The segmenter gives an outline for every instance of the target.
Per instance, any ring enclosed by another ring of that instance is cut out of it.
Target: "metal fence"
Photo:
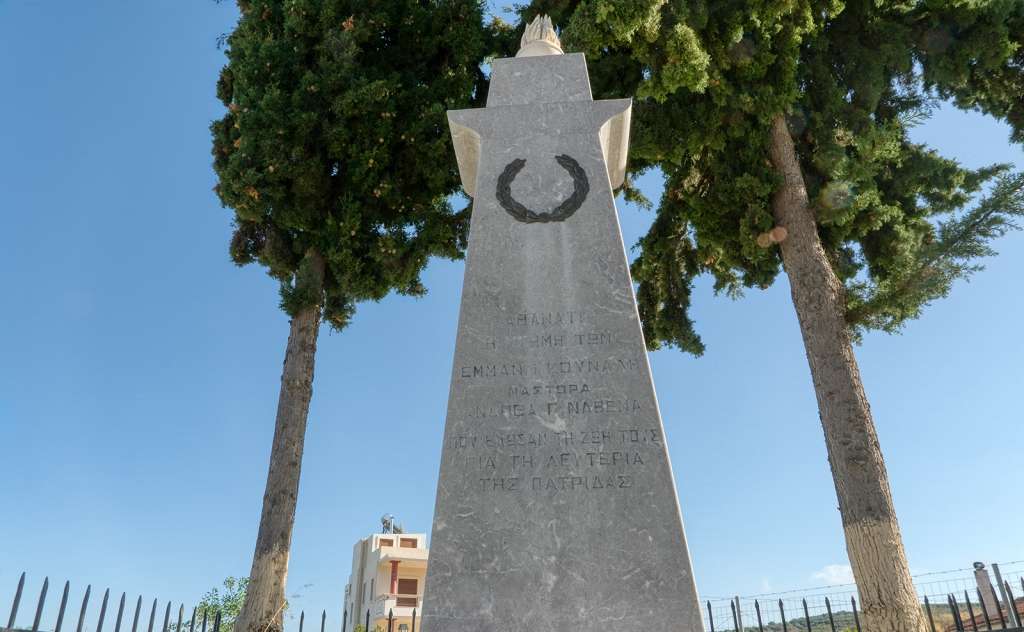
[[[89,614],[93,586],[87,585],[81,599],[74,632],[104,632],[105,628],[114,632],[128,632],[130,618],[130,632],[222,632],[222,611],[202,608],[198,606],[192,608],[190,617],[186,618],[186,605],[180,602],[174,617],[173,602],[154,599],[147,609],[143,607],[144,596],[138,595],[133,608],[126,609],[128,593],[122,593],[118,601],[116,615],[110,614],[110,588],[105,590],[100,602],[98,614],[92,618]],[[0,632],[61,632],[71,626],[65,626],[71,594],[71,585],[69,581],[65,582],[59,604],[53,618],[44,619],[49,593],[49,577],[44,579],[34,611],[31,627],[18,626],[20,613],[22,624],[26,621],[27,612],[21,610],[27,574],[23,572],[20,576],[15,592],[6,626],[0,625]],[[320,620],[319,632],[327,632],[327,610],[322,610]],[[299,611],[298,632],[305,632],[305,612]],[[344,612],[340,629],[345,632],[349,613]],[[387,630],[393,632],[394,617],[389,615]],[[416,610],[413,609],[412,632],[416,632]],[[369,610],[364,630],[374,631],[369,627]]]
[[[52,627],[43,619],[49,593],[49,577],[44,579],[34,611],[31,627],[18,627],[18,617],[25,587],[26,573],[22,572],[12,603],[6,627],[0,626],[0,632],[62,632],[68,610],[71,587],[70,581],[65,582]],[[192,608],[191,619],[185,622],[185,604],[179,604],[176,621],[172,620],[172,604],[168,601],[163,611],[160,632],[182,632],[195,630],[203,632],[220,632],[221,616],[219,612],[200,611],[196,608]],[[85,590],[80,603],[75,632],[102,632],[108,623],[108,613],[110,605],[110,590],[106,589],[101,599],[94,627],[89,627],[87,621],[92,589],[90,584]],[[144,614],[142,595],[137,597],[133,613],[126,609],[127,593],[122,593],[118,602],[116,615],[111,615],[113,632],[121,632],[123,626],[127,630],[128,622],[124,615],[131,619],[131,632],[139,632],[141,618]],[[160,600],[154,599],[149,609],[148,622],[145,626],[146,632],[155,632]]]
[[[855,584],[822,588],[730,598],[713,598],[705,601],[704,621],[707,630],[715,632],[869,632],[864,628]],[[1024,561],[1002,565],[1002,585],[992,584],[995,606],[990,608],[993,598],[984,599],[970,568],[915,576],[915,584],[923,613],[931,632],[969,632],[995,630],[1024,631],[1021,621],[1024,617]]]
[[[834,587],[828,591],[792,591],[767,595],[710,599],[705,602],[705,628],[712,632],[871,632],[863,628],[854,585]],[[973,578],[948,576],[968,569],[918,576],[916,586],[931,632],[987,632],[991,630],[1024,632],[1024,565],[1023,561],[1010,564],[1002,585],[993,591],[995,598],[984,599]],[[89,614],[92,587],[87,585],[77,611],[76,632],[104,632],[105,625],[114,632],[140,632],[221,632],[223,613],[194,607],[187,619],[185,605],[180,603],[175,613],[172,603],[154,599],[145,609],[142,595],[137,597],[133,608],[128,607],[127,594],[122,592],[113,615],[109,589],[105,589],[96,614]],[[49,578],[44,579],[34,610],[21,609],[27,575],[22,572],[15,592],[6,626],[0,626],[0,632],[62,632],[65,628],[72,588],[66,581],[53,619],[44,619],[49,592]],[[405,625],[398,631],[392,612],[382,626],[374,626],[384,632],[406,632]],[[351,619],[355,624],[362,613],[343,612],[340,631],[345,632]],[[326,609],[320,616],[320,632],[326,632],[328,620]],[[305,611],[299,613],[298,632],[305,632]],[[370,613],[365,612],[364,630],[372,631]],[[414,608],[410,632],[417,632],[417,614]],[[31,611],[31,627],[25,626]],[[931,579],[937,575],[948,575],[942,579]]]

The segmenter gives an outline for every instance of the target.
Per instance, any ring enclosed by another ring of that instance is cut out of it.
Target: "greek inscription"
[[[484,364],[458,366],[456,375],[460,378],[485,380],[507,378],[548,376],[554,378],[578,375],[630,373],[640,372],[642,365],[639,358],[584,358],[582,359],[570,359],[540,363],[513,362],[509,361]],[[490,346],[493,342],[487,341],[484,346]]]
[[[509,327],[521,328],[578,325],[586,323],[585,313],[580,311],[566,311],[564,312],[525,312],[512,315],[507,318],[506,323]]]
[[[587,383],[581,384],[547,384],[523,385],[513,385],[508,388],[508,394],[510,398],[514,398],[530,396],[539,396],[544,395],[549,396],[583,394],[589,393],[591,389]]]

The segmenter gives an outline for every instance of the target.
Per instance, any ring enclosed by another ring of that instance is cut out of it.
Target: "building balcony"
[[[427,549],[420,549],[393,547],[381,547],[377,552],[380,563],[388,563],[391,561],[398,561],[405,565],[413,567],[425,567],[429,556]]]
[[[376,597],[371,604],[370,613],[372,620],[386,619],[391,611],[395,619],[402,618],[411,618],[413,611],[416,610],[418,617],[422,607],[422,595],[406,595],[384,594]]]

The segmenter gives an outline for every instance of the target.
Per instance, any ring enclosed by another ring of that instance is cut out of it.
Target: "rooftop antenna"
[[[387,534],[394,532],[395,520],[394,516],[390,514],[384,514],[381,518],[382,529],[382,533]]]

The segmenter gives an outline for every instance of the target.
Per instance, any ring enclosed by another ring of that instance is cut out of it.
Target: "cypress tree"
[[[431,256],[458,258],[465,244],[466,212],[455,212],[447,200],[459,184],[444,111],[473,106],[477,99],[486,37],[479,0],[237,0],[241,17],[226,41],[228,61],[217,82],[217,94],[228,110],[212,126],[214,167],[220,181],[215,189],[223,205],[234,210],[235,224],[229,255],[238,266],[259,262],[280,283],[281,305],[290,321],[267,483],[246,600],[234,628],[240,632],[281,631],[287,569],[320,321],[340,330],[348,324],[359,301],[381,299],[392,291],[412,296],[424,293],[419,274]]]
[[[767,288],[783,270],[787,273],[814,384],[849,555],[864,610],[865,630],[925,630],[909,572],[882,455],[852,345],[867,330],[898,331],[933,301],[948,294],[955,282],[980,269],[979,258],[993,254],[991,241],[1014,227],[1024,211],[1024,178],[1003,164],[971,170],[910,139],[909,131],[945,99],[962,109],[982,111],[1010,124],[1014,142],[1024,141],[1024,5],[1017,0],[878,2],[867,0],[753,0],[735,3],[673,0],[535,0],[522,14],[546,13],[563,26],[562,43],[589,56],[596,98],[635,96],[631,172],[660,167],[667,181],[633,271],[648,346],[673,346],[698,355],[705,349],[689,315],[693,278],[710,273],[716,290],[738,296],[747,288]]]

